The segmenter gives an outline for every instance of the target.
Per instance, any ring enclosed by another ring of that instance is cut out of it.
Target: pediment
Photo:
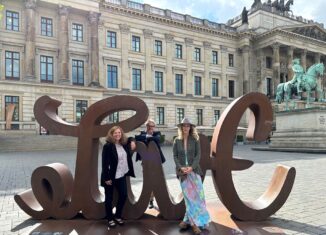
[[[301,25],[298,25],[283,27],[280,29],[289,32],[291,32],[299,35],[308,37],[326,42],[326,31],[318,25],[314,24],[305,24]]]

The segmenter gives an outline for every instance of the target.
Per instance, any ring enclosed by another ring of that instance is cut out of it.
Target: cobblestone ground
[[[256,163],[248,170],[233,173],[234,181],[239,194],[243,200],[253,200],[262,194],[268,185],[277,164],[283,164],[295,167],[297,171],[294,187],[285,205],[274,215],[269,219],[273,224],[283,229],[286,234],[326,234],[326,162],[326,154],[308,154],[252,151],[251,149],[252,145],[239,145],[234,147],[234,156],[252,160]],[[30,188],[30,177],[32,173],[37,167],[54,162],[60,162],[66,164],[74,173],[76,154],[74,151],[58,151],[56,152],[3,153],[0,154],[0,235],[19,234],[24,234],[36,225],[37,221],[32,219],[21,210],[15,203],[13,198],[15,194]],[[171,147],[162,147],[167,160],[164,167],[165,174],[170,191],[174,194],[181,192],[179,184],[175,177],[173,160]],[[208,173],[204,183],[206,198],[207,201],[218,199],[214,188],[210,173]],[[132,187],[136,195],[139,195],[142,185],[141,165],[137,161],[135,168],[137,174],[137,178],[132,180]]]

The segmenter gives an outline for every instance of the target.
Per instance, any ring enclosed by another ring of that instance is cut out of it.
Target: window
[[[219,93],[218,95],[218,79],[213,78],[212,81],[212,96],[214,97],[218,97]]]
[[[112,48],[116,48],[117,46],[116,44],[117,40],[116,36],[116,32],[108,31],[107,32],[107,47]]]
[[[140,52],[140,37],[136,36],[132,36],[132,50],[136,52]]]
[[[201,52],[200,48],[195,48],[194,53],[194,59],[196,62],[200,62],[201,61],[201,57],[200,52]]]
[[[88,104],[87,100],[76,100],[76,122],[78,122],[79,123],[82,117],[85,113],[87,109],[88,105]]]
[[[19,13],[11,11],[6,11],[6,29],[8,30],[15,31],[19,31]]]
[[[110,88],[118,88],[118,77],[117,66],[111,65],[107,65],[107,87]]]
[[[159,125],[164,125],[164,107],[157,107],[156,123]]]
[[[40,59],[40,76],[41,82],[53,83],[53,57],[45,56],[41,56]]]
[[[79,24],[73,23],[73,29],[72,31],[73,41],[83,42],[83,25]]]
[[[232,54],[230,54],[228,55],[229,59],[229,67],[234,67],[234,55]]]
[[[182,59],[182,45],[180,44],[176,44],[176,58],[181,59]]]
[[[115,112],[109,115],[109,123],[115,123],[119,122],[119,112]]]
[[[159,56],[162,56],[162,41],[156,40],[155,41],[155,54]]]
[[[195,95],[201,95],[201,77],[197,76],[195,76]]]
[[[141,90],[141,70],[139,69],[134,69],[133,67],[132,72],[132,89],[135,90]]]
[[[181,74],[176,74],[175,81],[175,93],[178,94],[183,94],[183,75]]]
[[[184,114],[184,108],[177,108],[176,115],[177,113],[176,121],[177,119],[177,124],[181,123],[181,122],[184,117],[185,112]]]
[[[234,90],[235,88],[234,85],[234,81],[233,80],[229,80],[229,98],[234,98],[234,92],[235,94]]]
[[[73,85],[84,85],[84,62],[79,60],[72,60],[72,75]]]
[[[20,54],[17,52],[6,51],[5,54],[5,75],[6,79],[12,79],[19,80],[20,74]]]
[[[12,121],[15,122],[19,121],[19,97],[17,96],[5,96],[5,118],[7,121],[7,112],[8,108],[7,108],[10,104],[14,105],[14,111],[12,117]],[[19,129],[19,124],[11,124],[11,125],[10,129],[17,130],[15,129]]]
[[[269,97],[273,96],[272,95],[272,79],[270,78],[266,78],[266,95]]]
[[[214,64],[218,64],[218,52],[216,51],[212,51],[212,63]]]
[[[155,71],[155,92],[163,92],[163,72],[161,72]]]
[[[43,17],[41,17],[41,35],[51,37],[53,36],[53,24],[52,19]]]
[[[266,57],[266,68],[271,69],[272,67],[272,57]]]
[[[196,109],[197,124],[198,126],[202,126],[203,124],[203,110],[201,109]]]
[[[214,110],[214,125],[216,125],[219,119],[220,115],[220,110]]]

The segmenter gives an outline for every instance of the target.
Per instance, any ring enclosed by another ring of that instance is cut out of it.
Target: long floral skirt
[[[205,197],[202,183],[201,178],[197,173],[192,172],[181,182],[181,186],[185,202],[186,208],[186,212],[183,221],[188,224],[192,225],[196,225],[199,227],[207,227],[210,221],[210,217],[208,212],[206,208]]]

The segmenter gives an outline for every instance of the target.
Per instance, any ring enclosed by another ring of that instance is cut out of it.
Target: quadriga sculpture
[[[103,196],[99,190],[97,169],[99,137],[105,136],[110,127],[117,124],[101,125],[102,120],[108,115],[115,112],[125,110],[133,110],[137,113],[130,118],[118,123],[127,132],[139,127],[148,118],[148,109],[145,103],[138,98],[129,96],[116,96],[104,99],[90,106],[78,126],[71,125],[56,115],[56,109],[61,103],[47,96],[43,96],[36,101],[34,108],[35,117],[42,126],[54,133],[78,138],[78,145],[75,175],[73,176],[65,165],[58,163],[51,164],[37,168],[32,175],[32,188],[15,196],[16,203],[28,214],[37,219],[46,219],[52,217],[58,219],[71,219],[81,212],[86,219],[103,219],[105,215]],[[209,143],[208,138],[201,134],[200,138],[202,155],[200,164],[204,172],[211,170],[216,191],[222,202],[233,216],[242,220],[259,221],[264,220],[282,207],[290,193],[295,179],[295,168],[279,165],[276,169],[270,184],[264,194],[256,200],[249,202],[242,201],[237,194],[232,178],[232,171],[239,170],[244,170],[252,166],[253,162],[248,160],[232,158],[233,142],[238,124],[245,110],[249,108],[251,112],[247,134],[247,139],[262,140],[267,138],[272,126],[272,108],[267,97],[259,93],[250,93],[233,101],[223,113],[215,128],[212,143]],[[181,194],[174,197],[169,193],[163,171],[159,152],[155,144],[149,144],[148,148],[143,143],[137,142],[137,151],[142,155],[143,163],[143,188],[139,200],[136,201],[131,189],[130,180],[128,184],[128,199],[122,216],[128,219],[138,219],[143,215],[146,209],[152,192],[154,192],[162,217],[166,219],[180,219],[184,214],[185,207]]]

